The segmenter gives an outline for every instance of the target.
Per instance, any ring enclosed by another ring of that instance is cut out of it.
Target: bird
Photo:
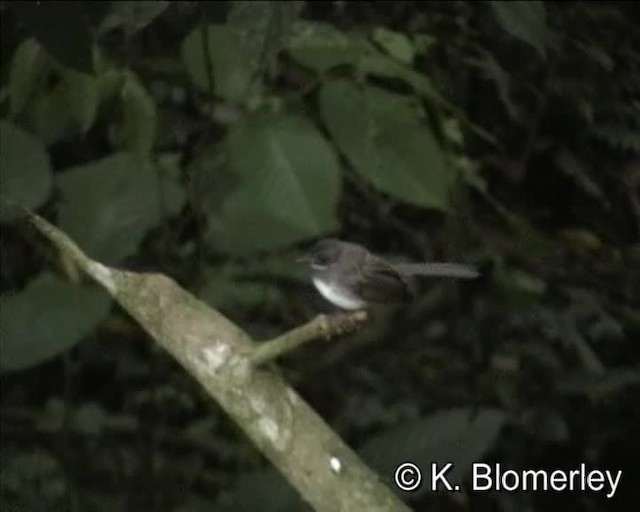
[[[475,279],[481,274],[474,268],[465,264],[428,262],[420,263],[392,263],[368,250],[362,245],[333,238],[319,240],[307,254],[297,260],[308,263],[311,273],[311,279],[315,287],[324,298],[339,308],[346,310],[357,310],[366,309],[373,304],[379,304],[403,302],[411,298],[414,294],[413,278],[420,276],[447,277],[462,279]]]

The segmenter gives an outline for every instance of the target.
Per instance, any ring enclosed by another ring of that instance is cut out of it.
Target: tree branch
[[[368,319],[367,311],[356,311],[351,313],[341,313],[329,316],[321,315],[307,323],[271,340],[264,341],[251,350],[249,358],[254,365],[260,365],[273,360],[295,349],[308,342],[321,338],[329,339],[333,336],[346,333],[354,330]]]
[[[239,426],[254,444],[278,469],[308,504],[318,511],[363,510],[374,512],[405,511],[410,510],[358,457],[276,372],[254,364],[249,356],[256,345],[246,333],[221,314],[200,301],[164,275],[128,272],[105,266],[91,259],[64,233],[37,215],[27,212],[30,222],[55,245],[64,256],[76,262],[80,268],[106,289],[117,302],[168,352],[193,376]],[[293,336],[294,329],[288,339],[305,339],[299,333]]]

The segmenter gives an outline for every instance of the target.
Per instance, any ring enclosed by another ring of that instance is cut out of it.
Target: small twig
[[[208,91],[211,98],[215,98],[215,88],[212,57],[209,45],[209,26],[205,21],[201,27],[201,40],[203,47],[203,52],[205,68],[208,84]],[[203,10],[203,20],[206,20],[206,16]]]
[[[549,90],[551,81],[555,74],[558,57],[553,57],[548,66],[546,76],[545,76],[533,115],[533,118],[529,124],[524,146],[518,160],[518,166],[519,172],[523,172],[531,156],[534,144],[539,134],[550,95]]]
[[[305,343],[321,338],[328,338],[356,330],[362,324],[368,320],[368,315],[366,311],[358,311],[351,313],[341,313],[333,315],[320,315],[307,323],[273,339],[261,343],[252,349],[248,359],[255,365],[262,365],[298,348]]]

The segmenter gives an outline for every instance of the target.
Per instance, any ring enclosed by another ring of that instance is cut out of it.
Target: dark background
[[[372,251],[406,258],[469,262],[483,271],[475,282],[428,281],[411,305],[376,310],[373,322],[356,335],[306,346],[279,362],[280,371],[320,415],[391,483],[393,464],[407,458],[425,468],[434,456],[458,462],[462,493],[417,493],[406,498],[415,510],[630,510],[638,505],[640,274],[640,15],[634,2],[395,2],[2,2],[2,56],[0,104],[2,194],[1,275],[2,448],[0,486],[3,510],[303,510],[292,492],[195,382],[98,289],[85,281],[11,211],[13,201],[34,209],[62,228],[96,259],[129,270],[163,272],[228,316],[260,341],[332,309],[318,297],[295,258],[317,238],[334,236],[366,244]],[[591,492],[473,493],[464,479],[471,461],[493,461],[514,469],[598,468],[624,471],[615,499]]]

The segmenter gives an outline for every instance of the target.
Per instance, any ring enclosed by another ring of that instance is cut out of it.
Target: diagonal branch
[[[103,265],[91,259],[64,233],[37,215],[26,212],[31,223],[57,247],[64,256],[76,262],[80,268],[106,289],[117,302],[172,356],[193,376],[239,426],[251,441],[278,469],[308,504],[318,511],[361,511],[380,512],[409,510],[399,498],[386,486],[277,373],[255,364],[250,355],[256,346],[248,335],[216,310],[210,308],[164,275],[127,272]],[[304,340],[306,330],[314,331],[323,321],[318,320],[309,327],[289,333],[289,339]]]

